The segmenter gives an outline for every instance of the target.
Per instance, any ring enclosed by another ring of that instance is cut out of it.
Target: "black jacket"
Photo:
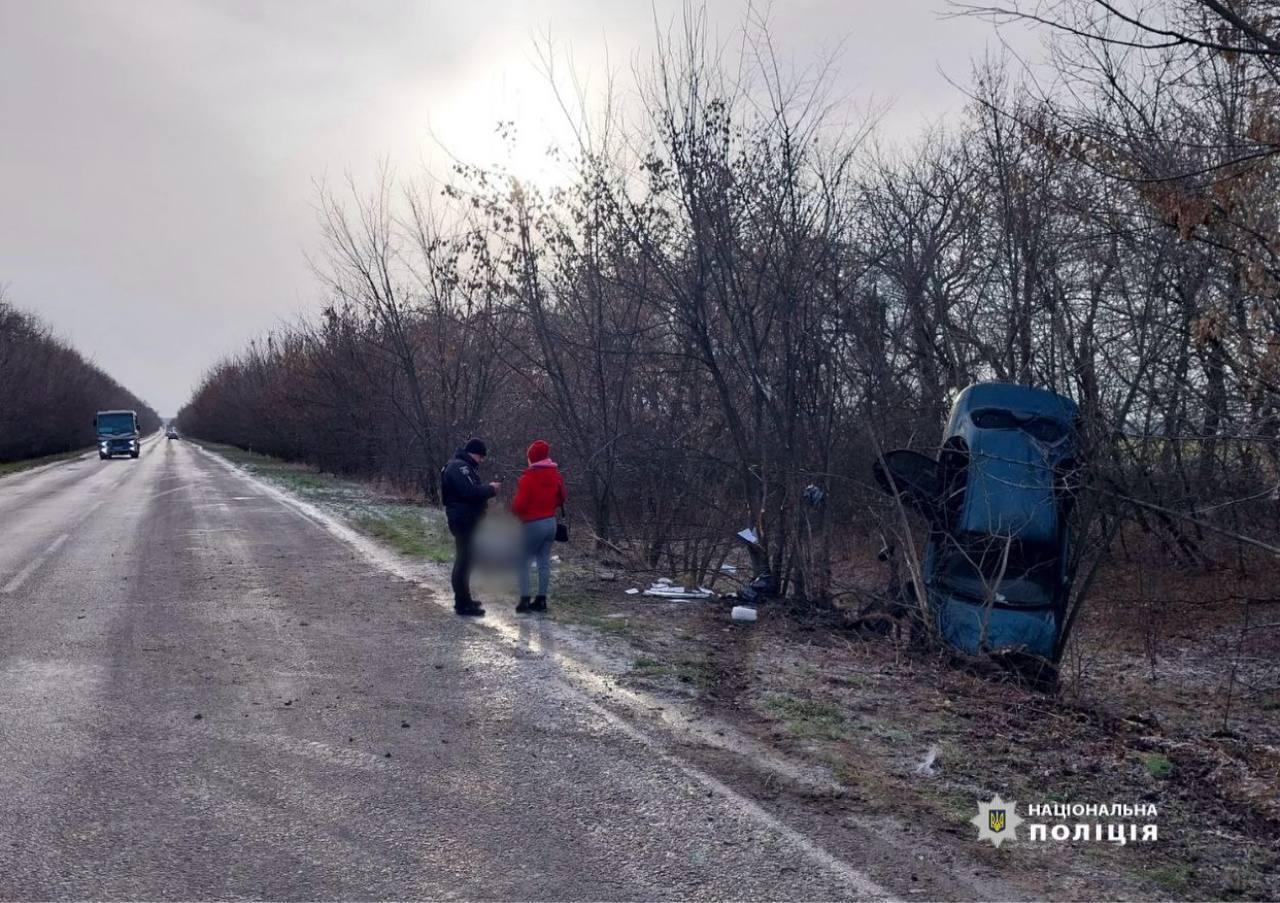
[[[488,483],[481,482],[476,463],[460,447],[442,471],[441,478],[442,497],[450,530],[455,532],[472,528],[483,517],[488,499],[496,494]]]

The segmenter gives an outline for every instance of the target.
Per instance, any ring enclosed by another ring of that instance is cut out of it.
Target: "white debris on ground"
[[[642,593],[646,596],[682,600],[693,600],[714,598],[715,594],[710,590],[702,587],[689,588],[673,585],[654,585]]]
[[[686,587],[674,584],[669,578],[659,578],[647,589],[642,592],[645,596],[677,600],[697,600],[715,598],[715,593],[703,587]],[[633,595],[640,591],[633,588],[626,591],[626,593]]]
[[[640,593],[640,589],[633,587],[626,590],[625,589],[625,593],[629,595],[635,595]]]
[[[938,746],[932,745],[927,751],[923,760],[915,767],[915,773],[927,777],[933,777],[936,772],[935,763],[940,750]]]
[[[753,622],[757,620],[757,609],[746,606],[734,606],[731,612],[731,618],[735,621]]]

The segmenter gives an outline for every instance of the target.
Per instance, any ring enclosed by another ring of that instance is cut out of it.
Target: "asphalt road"
[[[79,460],[0,480],[0,897],[5,899],[120,898],[181,899],[487,898],[491,899],[848,898],[877,893],[859,873],[736,800],[553,677],[544,657],[523,655],[482,626],[455,618],[416,585],[390,575],[311,519],[188,443],[150,440],[139,460]]]

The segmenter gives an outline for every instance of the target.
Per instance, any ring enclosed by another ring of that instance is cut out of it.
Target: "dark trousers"
[[[452,530],[455,541],[455,555],[451,577],[451,581],[456,607],[464,607],[472,604],[469,583],[473,554],[473,539],[476,525],[465,525],[457,529]]]

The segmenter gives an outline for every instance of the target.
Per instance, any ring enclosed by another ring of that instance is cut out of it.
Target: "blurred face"
[[[486,456],[474,453],[468,453],[474,462],[478,465],[482,464]]]

